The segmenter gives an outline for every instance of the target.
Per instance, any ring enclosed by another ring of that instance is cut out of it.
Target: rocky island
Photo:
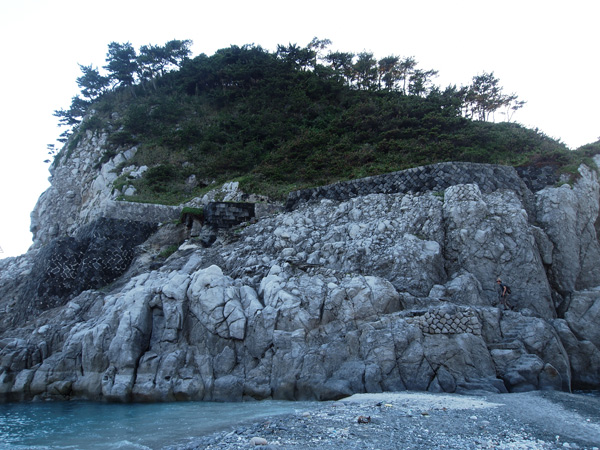
[[[30,218],[34,244],[25,255],[0,260],[0,401],[88,399],[120,402],[235,401],[255,399],[334,400],[360,393],[419,391],[438,393],[498,393],[549,390],[598,389],[600,385],[600,277],[598,144],[589,146],[569,171],[560,169],[576,160],[562,144],[512,123],[485,123],[491,111],[465,100],[465,90],[434,88],[427,77],[410,86],[392,70],[378,84],[366,75],[359,80],[339,65],[324,66],[311,46],[305,49],[312,58],[297,60],[294,46],[282,47],[273,55],[256,46],[235,47],[189,59],[188,41],[173,41],[165,48],[178,49],[177,57],[163,62],[163,70],[123,74],[120,58],[136,53],[130,46],[111,43],[107,61],[113,88],[90,89],[97,71],[87,65],[79,82],[87,99],[75,99],[70,110],[56,112],[63,122],[76,124],[51,166],[51,187],[41,196]],[[498,278],[511,288],[511,310],[498,303]],[[510,105],[515,96],[500,96],[498,104]],[[147,56],[126,66],[149,64]]]

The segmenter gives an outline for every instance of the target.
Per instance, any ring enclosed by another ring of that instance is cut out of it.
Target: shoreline
[[[522,393],[500,394],[434,394],[422,392],[395,392],[372,394],[357,394],[335,402],[327,402],[317,408],[232,426],[230,430],[218,432],[192,440],[188,444],[164,448],[171,450],[233,450],[254,447],[267,450],[302,449],[326,450],[405,449],[423,450],[438,449],[574,449],[598,450],[600,446],[600,398],[592,395],[572,394],[556,391],[533,391]]]

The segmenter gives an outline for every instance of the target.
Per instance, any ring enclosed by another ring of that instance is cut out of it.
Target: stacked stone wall
[[[481,335],[482,331],[482,326],[476,314],[471,308],[463,307],[458,307],[454,305],[447,305],[437,309],[433,308],[429,310],[424,314],[407,319],[407,322],[417,324],[423,333],[432,334],[460,334],[467,333],[477,335]]]
[[[548,186],[555,185],[560,179],[556,166],[547,165],[542,167],[530,166],[517,167],[516,170],[518,174],[528,186],[531,191],[536,192]]]
[[[528,176],[521,178],[514,167],[486,164],[459,162],[448,162],[414,168],[366,178],[346,181],[310,189],[295,191],[289,194],[286,206],[287,211],[295,209],[299,204],[322,199],[327,199],[343,201],[360,196],[377,193],[413,193],[431,191],[442,191],[451,186],[459,184],[477,184],[482,192],[488,193],[501,189],[511,189],[519,192],[523,192],[529,189],[538,190],[542,184],[554,184],[556,176],[555,172],[541,168],[532,168],[524,173]]]

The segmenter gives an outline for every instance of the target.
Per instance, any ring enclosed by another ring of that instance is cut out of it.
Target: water
[[[0,405],[0,450],[17,449],[75,449],[79,450],[94,449],[159,449],[168,445],[184,444],[195,438],[218,430],[231,429],[244,422],[278,414],[290,413],[313,409],[318,404],[310,402],[261,401],[263,402],[231,403],[193,402],[141,404],[114,404],[86,402],[10,403]]]

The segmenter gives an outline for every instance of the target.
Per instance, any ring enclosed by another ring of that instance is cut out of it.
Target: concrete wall
[[[249,221],[255,217],[255,207],[254,203],[231,202],[210,202],[204,209],[204,215],[205,223],[214,227],[221,228],[230,228],[235,225]]]
[[[180,219],[183,207],[179,206],[174,206],[116,201],[107,202],[101,216],[105,218],[139,222],[154,223],[162,223],[169,222]],[[219,228],[229,228],[240,223],[249,221],[255,217],[255,203],[231,202],[210,202],[204,209],[204,220],[206,224]]]
[[[119,201],[106,201],[101,216],[102,217],[112,219],[116,219],[141,222],[154,223],[164,223],[179,219],[182,208],[179,206],[172,206],[155,204],[139,203]]]

